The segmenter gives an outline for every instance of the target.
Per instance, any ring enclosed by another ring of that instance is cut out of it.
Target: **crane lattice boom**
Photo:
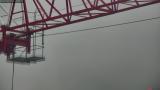
[[[16,0],[12,0],[12,2],[9,17],[8,22],[6,25],[2,25],[0,29],[0,31],[2,34],[2,39],[0,42],[0,52],[7,54],[7,56],[14,52],[14,48],[17,46],[21,46],[26,47],[26,52],[30,53],[31,49],[31,35],[37,32],[38,32],[63,26],[88,20],[100,17],[114,14],[126,11],[133,9],[158,3],[160,3],[160,0],[61,0],[63,1],[57,0],[24,0],[20,3],[16,3]],[[33,18],[30,18],[30,14],[32,9],[36,10],[37,12],[38,17],[35,21]],[[14,22],[15,18],[20,18],[18,17],[22,18],[15,24]],[[78,5],[76,4],[74,3],[78,3]],[[21,7],[21,8],[18,7],[22,6]],[[32,28],[35,27],[37,28]]]

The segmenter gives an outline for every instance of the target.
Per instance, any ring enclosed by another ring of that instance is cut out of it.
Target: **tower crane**
[[[1,40],[0,41],[0,53],[2,53],[6,55],[8,59],[12,58],[9,56],[14,56],[16,47],[19,46],[24,47],[27,54],[30,54],[32,50],[31,48],[32,46],[32,38],[34,34],[39,32],[43,32],[46,30],[54,30],[54,28],[60,27],[71,24],[80,22],[97,18],[114,14],[127,11],[138,8],[146,6],[160,3],[160,0],[4,0],[6,1],[2,3],[10,3],[10,8],[7,23],[3,25],[0,26],[0,32],[2,36]],[[36,13],[39,17],[35,19],[31,18],[30,19],[32,10],[36,10],[37,12]],[[19,20],[16,24],[14,23],[16,18],[19,18]]]

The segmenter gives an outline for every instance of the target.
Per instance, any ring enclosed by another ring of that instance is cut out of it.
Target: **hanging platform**
[[[45,58],[44,57],[40,57],[34,56],[36,57],[26,57],[28,58],[24,57],[17,57],[7,60],[9,62],[13,62],[14,61],[16,63],[25,64],[26,63],[30,64],[31,63],[35,63],[43,61],[45,61]]]

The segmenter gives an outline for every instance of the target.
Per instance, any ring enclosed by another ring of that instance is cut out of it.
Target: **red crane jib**
[[[31,46],[31,37],[30,37],[33,33],[42,31],[59,27],[88,20],[100,17],[114,14],[145,6],[160,3],[160,0],[78,0],[80,1],[82,5],[78,9],[72,5],[74,0],[63,0],[65,4],[63,4],[67,7],[61,11],[58,7],[59,6],[55,5],[56,0],[32,0],[32,2],[39,16],[38,20],[32,20],[29,18],[28,9],[30,4],[27,4],[27,0],[23,0],[22,5],[22,10],[18,11],[14,9],[16,9],[16,0],[13,0],[12,7],[11,9],[9,18],[8,23],[6,26],[1,26],[0,31],[1,34],[2,32],[2,38],[0,41],[0,52],[2,53],[9,54],[14,52],[15,45],[16,46],[21,46],[26,47],[26,52],[30,52]],[[13,21],[14,16],[16,19],[16,15],[20,15],[21,12],[22,21],[23,23],[17,25],[13,24],[14,20]],[[35,29],[35,28],[31,30],[30,27],[34,27],[39,27]],[[47,3],[47,8],[43,5],[44,1],[46,5]],[[14,33],[15,35],[11,34]]]

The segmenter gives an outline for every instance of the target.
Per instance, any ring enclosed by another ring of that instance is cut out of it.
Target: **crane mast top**
[[[1,34],[2,32],[2,38],[0,41],[0,53],[4,53],[8,56],[10,56],[13,52],[14,54],[14,48],[17,46],[21,46],[26,47],[26,52],[29,53],[31,52],[31,37],[34,33],[43,31],[63,26],[88,20],[100,17],[114,14],[145,6],[160,3],[160,0],[10,0],[11,5],[9,6],[11,7],[9,12],[8,19],[7,23],[5,25],[1,25],[0,32]],[[34,10],[36,10],[36,15],[39,16],[35,19],[31,18],[33,15]],[[17,22],[16,19],[20,19]]]

